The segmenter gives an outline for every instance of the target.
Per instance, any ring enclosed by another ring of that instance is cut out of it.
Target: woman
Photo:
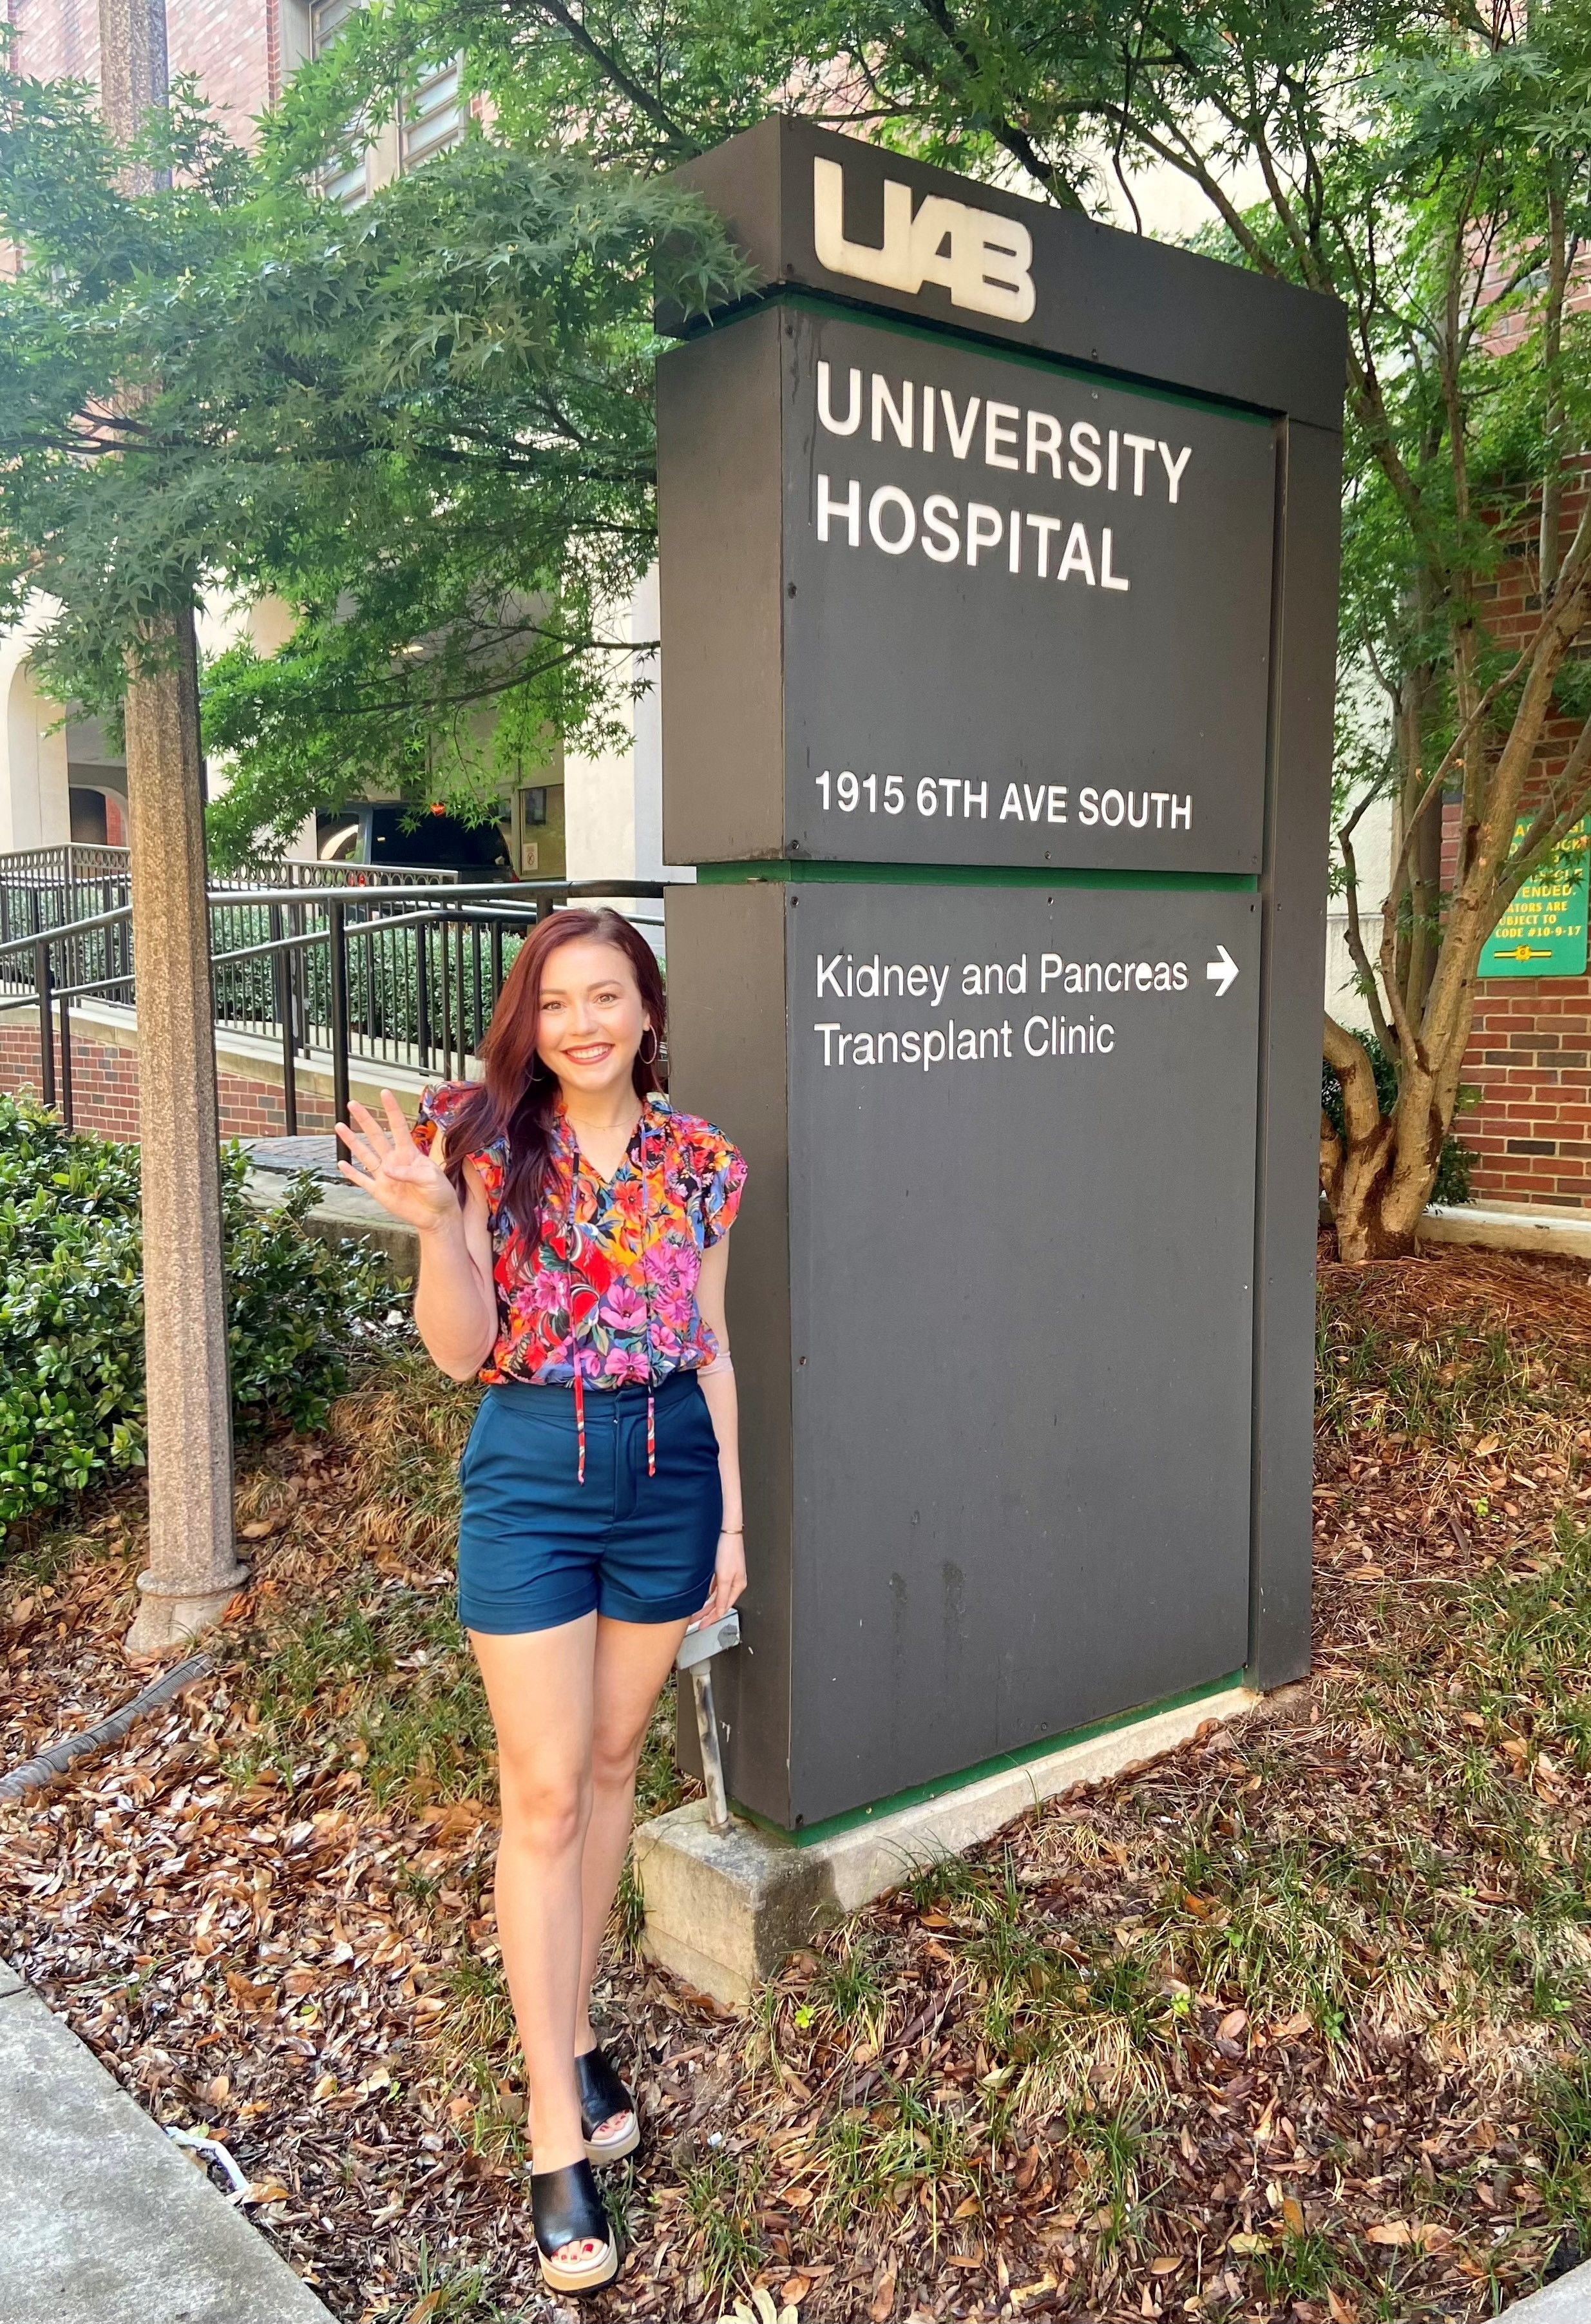
[[[635,927],[612,910],[566,909],[544,921],[520,950],[483,1045],[485,1080],[428,1092],[412,1134],[392,1093],[382,1092],[386,1127],[355,1103],[341,1172],[419,1234],[415,1321],[432,1360],[451,1377],[488,1382],[461,1465],[459,1609],[485,1683],[499,1749],[502,1821],[496,1871],[496,1920],[526,2065],[534,2148],[530,2204],[544,2279],[561,2293],[595,2292],[617,2274],[619,2256],[591,2168],[632,2153],[641,2137],[635,2103],[595,2041],[587,2011],[598,1952],[630,1839],[636,1765],[655,1702],[691,1619],[722,1618],[745,1588],[734,1381],[723,1315],[729,1237],[746,1173],[740,1156],[712,1125],[672,1109],[656,1075],[666,1005],[655,955]]]

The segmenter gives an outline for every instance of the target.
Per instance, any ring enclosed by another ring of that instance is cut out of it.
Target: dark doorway
[[[400,805],[358,805],[340,815],[319,817],[322,846],[334,833],[356,820],[359,835],[352,846],[341,852],[339,860],[422,869],[450,869],[477,880],[513,877],[506,838],[498,823],[470,826],[446,813],[426,812],[409,828],[404,824],[414,810]]]

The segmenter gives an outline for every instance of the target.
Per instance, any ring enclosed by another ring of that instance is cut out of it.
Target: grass
[[[750,2279],[761,2261],[764,2248],[757,2206],[766,2175],[766,2163],[758,2153],[711,2151],[704,2161],[681,2168],[684,2207],[699,2274],[708,2293],[723,2294]]]
[[[905,2219],[916,2212],[918,2227],[934,2244],[955,2216],[981,2212],[979,2169],[959,2115],[943,2106],[920,2076],[897,2081],[885,2076],[878,2100],[869,2106],[846,2108],[825,2124],[812,2146],[812,2166],[819,2190],[814,2218],[818,2229],[842,2235],[860,2218],[895,2214],[898,2231]]]

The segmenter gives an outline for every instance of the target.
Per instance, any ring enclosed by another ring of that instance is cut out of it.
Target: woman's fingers
[[[374,1184],[373,1175],[356,1167],[346,1159],[339,1159],[337,1166],[340,1174],[364,1191],[372,1191]]]
[[[394,1142],[369,1108],[357,1100],[350,1101],[348,1111],[363,1143],[371,1167],[380,1168],[391,1159],[395,1151]]]
[[[350,1153],[366,1170],[373,1173],[381,1167],[382,1157],[381,1151],[371,1144],[369,1140],[343,1122],[334,1124],[336,1134],[343,1139]]]
[[[350,1116],[361,1132],[379,1147],[384,1142],[386,1133],[370,1109],[358,1100],[351,1100],[348,1110]]]
[[[391,1091],[383,1088],[380,1094],[395,1152],[400,1155],[411,1154],[416,1151],[408,1122],[400,1104]]]

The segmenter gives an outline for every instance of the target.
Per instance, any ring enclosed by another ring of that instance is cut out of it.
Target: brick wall
[[[1461,1142],[1479,1157],[1472,1182],[1476,1200],[1559,1208],[1591,1207],[1591,978],[1507,978],[1478,981],[1473,1031],[1463,1070],[1464,1084],[1480,1094],[1477,1106],[1458,1115],[1454,1125]],[[1478,589],[1488,629],[1500,646],[1518,650],[1532,637],[1540,616],[1534,537],[1513,542],[1502,568]],[[1576,720],[1550,720],[1524,803],[1528,810],[1540,799],[1546,777],[1561,766],[1579,730]],[[1565,545],[1582,507],[1587,472],[1584,463],[1565,491]],[[1457,810],[1449,804],[1443,881],[1452,879]],[[1591,659],[1591,645],[1581,642],[1576,656]]]
[[[75,1126],[119,1139],[135,1140],[139,1133],[139,1057],[136,1048],[117,1042],[102,1029],[74,1022],[71,1048]],[[280,1084],[233,1072],[223,1065],[218,1074],[221,1130],[224,1139],[283,1135],[286,1124]],[[0,1018],[0,1089],[40,1088],[39,1030],[36,1019],[17,1011]],[[301,1083],[299,1093],[299,1133],[324,1132],[331,1129],[331,1107]],[[60,1036],[53,1042],[60,1094]]]
[[[1479,1156],[1472,1184],[1477,1200],[1557,1207],[1591,1207],[1591,979],[1559,980],[1513,979],[1481,982],[1464,1080],[1482,1093],[1478,1110],[1459,1115],[1455,1126],[1462,1143]]]
[[[171,76],[193,74],[230,134],[244,143],[253,143],[252,117],[266,109],[279,92],[275,52],[280,47],[271,0],[167,0],[168,63]],[[99,50],[97,0],[13,0],[12,21],[16,30],[12,68],[32,79],[97,78]]]

